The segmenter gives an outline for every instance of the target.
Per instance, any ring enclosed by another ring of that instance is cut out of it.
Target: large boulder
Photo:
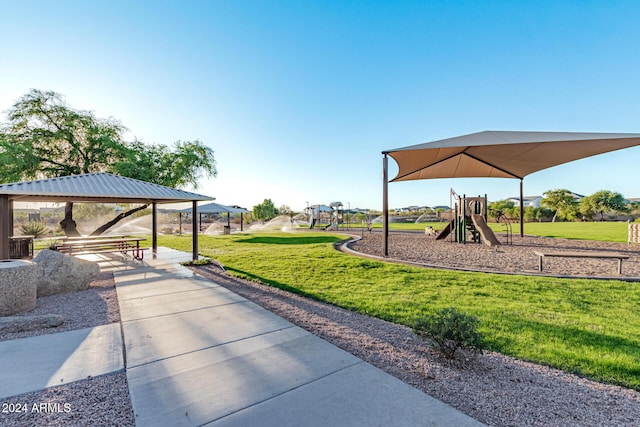
[[[43,274],[37,284],[37,296],[39,297],[69,292],[81,291],[87,289],[89,285],[95,278],[99,272],[99,266],[95,263],[89,261],[83,260],[52,250],[43,250],[32,260],[37,264],[42,267]]]
[[[0,263],[0,316],[9,316],[18,313],[31,310],[36,307],[37,283],[41,275],[41,268],[33,262],[24,260],[2,260]]]

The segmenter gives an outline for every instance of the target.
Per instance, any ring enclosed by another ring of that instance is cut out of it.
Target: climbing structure
[[[477,243],[481,242],[488,246],[496,246],[501,244],[487,223],[487,196],[469,197],[464,196],[459,197],[452,188],[451,192],[452,216],[448,226],[443,229],[435,239],[441,240],[451,235],[451,240],[461,243],[466,243],[470,235],[470,240]],[[456,200],[455,205],[452,200]]]

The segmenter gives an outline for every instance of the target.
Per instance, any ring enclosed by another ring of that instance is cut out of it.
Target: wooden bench
[[[539,271],[543,271],[543,258],[548,257],[556,257],[579,258],[590,258],[613,259],[618,259],[618,274],[622,274],[622,260],[629,259],[629,256],[624,254],[605,252],[544,252],[536,251],[534,252],[539,258]]]
[[[134,237],[126,238],[91,237],[89,238],[68,238],[62,243],[56,246],[56,250],[69,255],[78,255],[108,253],[120,253],[126,256],[130,256],[137,260],[143,260],[144,256],[144,251],[149,248],[140,248],[140,242],[147,239]]]

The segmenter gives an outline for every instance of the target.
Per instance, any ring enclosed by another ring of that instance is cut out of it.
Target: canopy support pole
[[[384,153],[383,162],[383,230],[384,252],[384,256],[387,257],[388,255],[388,245],[389,229],[388,230],[389,223],[388,192],[388,158],[386,153]]]
[[[152,250],[153,258],[156,259],[157,257],[157,206],[156,202],[152,202]]]
[[[521,177],[520,182],[520,237],[523,238],[524,234],[524,207],[523,186],[523,180]]]
[[[192,220],[193,224],[192,239],[192,260],[197,262],[198,258],[198,239],[199,229],[200,225],[198,219],[197,205],[197,201],[194,200],[192,203]]]

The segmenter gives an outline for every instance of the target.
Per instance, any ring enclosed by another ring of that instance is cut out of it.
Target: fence
[[[23,259],[27,258],[29,259],[33,258],[34,250],[34,240],[33,236],[22,236],[18,237],[10,237],[9,242],[9,257],[12,259]]]

